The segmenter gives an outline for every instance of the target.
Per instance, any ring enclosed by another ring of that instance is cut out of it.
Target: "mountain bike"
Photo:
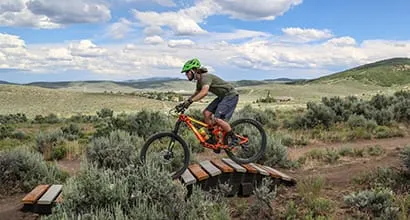
[[[140,159],[143,164],[150,160],[161,164],[161,168],[165,169],[171,173],[174,179],[182,175],[189,165],[190,159],[190,151],[186,142],[178,133],[183,122],[195,136],[201,145],[206,148],[211,149],[218,153],[222,150],[234,161],[240,164],[251,163],[256,161],[262,157],[265,151],[267,142],[266,132],[261,124],[256,120],[248,118],[242,118],[234,121],[230,124],[236,137],[235,141],[236,145],[232,145],[232,140],[221,127],[214,125],[212,126],[185,114],[186,109],[181,107],[175,107],[169,111],[169,114],[178,118],[172,131],[166,132],[161,132],[154,134],[147,139],[142,148],[140,154]]]

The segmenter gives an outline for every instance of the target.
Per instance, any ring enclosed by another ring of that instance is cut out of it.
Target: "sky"
[[[45,0],[0,0],[0,80],[19,83],[38,81],[111,80],[119,81],[152,77],[185,77],[180,72],[185,61],[195,57],[213,73],[227,80],[251,80],[272,79],[281,77],[310,79],[348,69],[359,65],[395,57],[410,57],[410,1],[406,0],[258,0],[73,0],[67,1]]]

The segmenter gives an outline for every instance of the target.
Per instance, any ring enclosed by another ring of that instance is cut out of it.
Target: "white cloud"
[[[105,4],[101,4],[99,0],[84,0],[86,1],[79,0],[65,1],[43,0],[2,0],[0,3],[0,26],[16,26],[40,28],[59,28],[65,25],[80,23],[90,23],[105,22],[111,20],[111,14],[109,9]]]
[[[25,46],[25,41],[19,38],[21,37],[13,35],[5,34],[0,33],[0,48],[24,48]]]
[[[156,35],[155,36],[151,36],[147,37],[144,39],[144,43],[147,44],[156,45],[164,43],[164,41],[160,36]]]
[[[303,0],[251,0],[253,1],[245,0],[214,0],[222,9],[222,13],[227,14],[234,18],[245,20],[273,20],[277,17],[282,15],[286,12],[293,6],[301,4]]]
[[[175,7],[177,5],[171,0],[154,0],[155,2],[163,6],[171,7]]]
[[[271,35],[270,33],[255,31],[245,30],[241,29],[237,29],[232,32],[224,32],[220,33],[216,32],[215,33],[211,33],[206,37],[209,39],[213,41],[228,41],[232,40],[245,39],[264,38],[270,37]]]
[[[68,61],[73,59],[73,56],[72,56],[70,51],[66,48],[50,48],[52,49],[48,49],[47,54],[47,59],[54,60],[64,60]]]
[[[121,18],[119,21],[110,25],[107,31],[109,36],[115,39],[121,39],[125,37],[131,30],[131,27],[132,23],[128,20],[124,18]]]
[[[167,26],[172,29],[173,32],[177,35],[189,35],[202,34],[207,32],[201,28],[193,19],[185,15],[180,14],[172,12],[159,13],[155,12],[142,12],[135,10],[133,10],[135,17],[142,25],[150,27]]]
[[[95,45],[92,41],[88,40],[81,40],[80,42],[76,43],[72,43],[69,45],[69,49],[71,53],[71,55],[75,56],[86,57],[96,57],[105,55],[107,51],[105,48],[102,48]]]
[[[151,1],[156,3],[162,6],[169,7],[174,7],[177,5],[171,0],[149,0],[147,1]],[[148,0],[122,0],[122,1],[130,3],[128,2],[145,2]]]
[[[117,77],[145,77],[157,74],[175,76],[180,76],[179,71],[185,61],[193,57],[199,57],[204,65],[210,66],[216,71],[222,69],[230,71],[242,70],[246,71],[250,69],[255,70],[277,71],[293,73],[324,72],[337,67],[349,67],[393,57],[410,57],[410,41],[367,40],[353,44],[356,40],[350,37],[341,37],[318,43],[292,43],[279,41],[268,36],[261,39],[248,39],[244,42],[234,43],[215,41],[204,41],[198,40],[194,42],[190,39],[174,39],[154,46],[143,44],[120,44],[98,45],[90,40],[73,41],[62,44],[50,44],[46,45],[28,44],[18,36],[5,34],[0,34],[0,68],[13,68],[27,70],[34,73],[57,72],[67,70],[75,70],[88,71],[99,74],[115,75]],[[149,42],[161,41],[162,37],[158,36],[151,36],[151,40],[145,39]],[[243,36],[258,36],[262,34],[243,32]],[[230,34],[222,38],[232,38]]]
[[[346,36],[346,37],[333,38],[329,40],[324,44],[327,44],[337,46],[355,46],[356,44],[356,40],[354,38]]]
[[[188,39],[183,39],[181,40],[169,40],[168,42],[168,46],[172,48],[181,47],[191,47],[195,45],[195,44],[192,40]]]
[[[327,39],[333,37],[333,35],[331,31],[327,29],[322,30],[314,29],[306,29],[290,27],[291,28],[283,28],[282,30],[288,37],[305,42],[320,40]]]
[[[194,35],[203,34],[207,32],[198,25],[202,22],[208,17],[216,13],[219,8],[213,0],[201,0],[194,6],[188,8],[182,9],[176,12],[164,12],[160,13],[151,11],[145,12],[134,10],[133,9],[133,13],[138,22],[144,26],[151,27],[168,27],[177,35]]]
[[[163,29],[162,31],[161,27],[157,26],[148,26],[150,27],[146,27],[143,32],[145,32],[143,33],[147,36],[159,35],[163,33]]]

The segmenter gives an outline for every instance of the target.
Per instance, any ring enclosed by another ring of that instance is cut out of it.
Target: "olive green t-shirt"
[[[227,82],[215,75],[207,73],[202,73],[201,76],[200,80],[197,81],[197,85],[196,87],[197,91],[201,90],[204,85],[209,85],[209,91],[219,97],[222,97],[234,95],[238,94],[233,85]]]

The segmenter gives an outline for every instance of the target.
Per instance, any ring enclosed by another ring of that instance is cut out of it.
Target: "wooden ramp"
[[[288,186],[292,186],[296,184],[296,180],[293,178],[273,168],[259,164],[249,163],[251,164],[238,164],[230,159],[224,158],[222,159],[215,159],[208,161],[203,161],[198,164],[191,164],[188,168],[180,177],[181,182],[191,191],[193,186],[196,185],[200,186],[204,190],[209,190],[217,187],[221,184],[227,184],[231,186],[231,190],[228,194],[228,196],[234,196],[236,195],[242,197],[250,196],[253,192],[255,188],[261,184],[263,178],[271,178],[275,184],[283,184]]]
[[[219,184],[226,184],[230,185],[231,189],[227,196],[238,196],[243,197],[250,196],[253,192],[255,188],[261,184],[263,178],[271,178],[275,184],[283,184],[288,186],[292,186],[296,184],[296,180],[293,178],[273,168],[259,164],[249,163],[251,164],[238,164],[230,159],[224,158],[203,161],[198,164],[191,164],[178,180],[187,187],[189,194],[191,193],[194,185],[198,185],[202,190],[210,190],[219,186]],[[62,185],[38,185],[22,199],[23,207],[23,211],[32,212],[42,214],[50,214],[54,205],[63,202],[61,194],[63,187]]]

